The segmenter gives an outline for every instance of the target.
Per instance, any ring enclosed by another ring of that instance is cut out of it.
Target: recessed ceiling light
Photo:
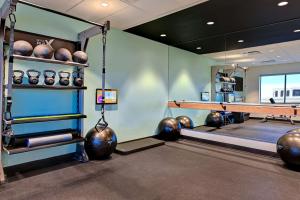
[[[298,29],[293,31],[296,33],[299,33],[300,31],[300,29]]]
[[[195,49],[200,50],[202,49],[202,47],[198,47]]]
[[[107,2],[103,2],[102,1],[101,6],[106,7],[110,6],[109,5]]]
[[[210,21],[206,23],[208,24],[206,25],[214,25],[216,23],[212,21]]]
[[[164,34],[161,34],[160,37],[166,37],[168,35]]]
[[[284,6],[288,5],[288,2],[286,1],[281,1],[283,2],[279,2],[278,5],[279,6],[281,7]]]
[[[245,41],[243,40],[238,40],[239,43],[243,43]]]
[[[282,56],[277,56],[277,58],[280,58]]]

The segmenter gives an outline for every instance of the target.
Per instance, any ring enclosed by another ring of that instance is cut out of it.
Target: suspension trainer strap
[[[101,117],[95,126],[95,127],[99,132],[98,126],[100,126],[102,130],[99,131],[101,131],[107,128],[108,124],[105,119],[105,83],[106,75],[105,77],[106,71],[106,41],[107,29],[107,25],[105,25],[102,29],[102,49],[103,53],[102,60],[102,98],[101,113]]]
[[[4,144],[5,146],[9,146],[13,141],[14,137],[14,134],[12,128],[12,116],[11,112],[12,102],[12,89],[13,71],[14,59],[13,55],[14,49],[13,51],[14,41],[14,32],[16,20],[15,14],[13,13],[13,9],[11,9],[11,11],[9,15],[10,25],[10,31],[9,50],[9,56],[8,75],[7,91],[6,102],[6,109],[4,117],[5,119],[5,124],[4,131],[3,133],[5,137]]]

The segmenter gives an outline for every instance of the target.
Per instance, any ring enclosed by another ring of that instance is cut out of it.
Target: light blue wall
[[[195,100],[200,91],[205,90],[210,91],[209,79],[211,73],[208,69],[209,61],[195,54],[169,47],[165,45],[118,30],[109,31],[107,53],[107,88],[115,88],[119,90],[119,103],[115,106],[107,106],[106,119],[117,134],[119,142],[122,142],[154,135],[157,124],[163,117],[170,116],[172,112],[167,108],[168,92],[168,78],[171,77],[170,99],[186,99],[191,98]],[[17,29],[76,41],[78,32],[91,27],[87,24],[29,7],[20,5],[17,10]],[[18,116],[49,114],[72,113],[76,112],[75,92],[57,91],[21,91],[14,91],[13,115]],[[89,41],[88,50],[90,67],[85,70],[85,84],[88,88],[84,94],[84,113],[89,117],[84,122],[84,133],[95,125],[100,116],[100,108],[95,105],[95,88],[101,88],[101,61],[102,57],[100,36],[96,36]],[[8,166],[68,153],[74,152],[75,144],[10,156],[3,153],[3,159],[4,166]],[[76,127],[75,121],[65,121],[19,125],[13,127],[17,134]],[[31,68],[42,70],[47,69],[67,70],[72,71],[71,67],[56,66],[31,62],[17,61],[16,68],[24,70]],[[201,122],[201,112],[190,112],[194,120]],[[173,115],[177,115],[179,111],[172,111]],[[170,49],[170,59],[167,57]],[[167,73],[170,64],[170,74]],[[185,88],[191,86],[195,88]],[[180,92],[176,92],[178,88]]]
[[[169,47],[169,72],[169,100],[177,100],[196,101],[200,101],[200,92],[210,92],[211,88],[211,67],[214,63],[214,61],[204,56],[192,53],[191,53],[177,48]],[[190,117],[194,122],[195,126],[203,125],[206,117],[209,111],[205,111],[188,109],[170,109],[171,116],[176,117],[181,115],[185,115]]]

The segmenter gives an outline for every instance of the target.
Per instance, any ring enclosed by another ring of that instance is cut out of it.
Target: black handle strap
[[[14,140],[14,133],[12,129],[12,115],[11,111],[12,105],[12,85],[14,73],[13,68],[14,63],[14,59],[13,55],[14,51],[13,47],[14,45],[14,34],[16,19],[13,8],[12,10],[11,8],[9,16],[10,24],[10,29],[9,50],[9,56],[8,77],[7,91],[6,102],[6,109],[4,115],[4,128],[3,135],[5,139],[4,140],[4,146],[9,146]]]
[[[95,129],[99,132],[100,132],[106,128],[107,128],[108,124],[106,120],[105,119],[105,83],[106,65],[106,45],[107,37],[106,39],[107,32],[109,29],[109,23],[107,23],[102,29],[102,49],[103,53],[102,60],[102,97],[101,114],[101,118],[100,118],[95,126]],[[99,126],[102,129],[100,130],[99,131]]]

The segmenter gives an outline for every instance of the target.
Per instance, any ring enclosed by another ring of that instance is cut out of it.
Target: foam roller
[[[44,145],[56,143],[62,142],[71,141],[73,137],[72,138],[72,134],[63,134],[59,135],[49,136],[33,138],[28,138],[26,142],[27,143],[27,147],[34,147]]]

